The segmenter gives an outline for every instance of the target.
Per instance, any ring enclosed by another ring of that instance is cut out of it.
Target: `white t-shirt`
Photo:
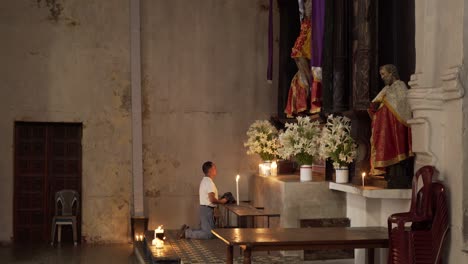
[[[213,207],[216,207],[216,205],[211,203],[209,199],[208,194],[212,191],[217,199],[218,195],[218,191],[216,186],[210,177],[204,176],[200,184],[199,191],[200,206],[201,205],[205,205]]]

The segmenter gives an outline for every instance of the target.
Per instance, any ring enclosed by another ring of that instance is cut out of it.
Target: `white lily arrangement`
[[[319,142],[321,133],[318,121],[311,122],[310,118],[307,116],[305,117],[297,117],[297,123],[287,123],[285,126],[287,130],[279,135],[280,146],[278,150],[279,157],[286,159],[293,156],[300,165],[311,165],[316,157],[319,155]]]
[[[323,127],[320,148],[320,156],[324,159],[330,158],[333,162],[334,169],[346,167],[356,158],[357,153],[356,149],[357,147],[354,140],[350,135],[351,129],[350,119],[346,117],[328,115],[326,126]]]
[[[264,161],[268,160],[272,160],[276,158],[278,154],[277,150],[279,146],[278,135],[278,131],[269,121],[265,120],[256,120],[249,128],[247,132],[248,140],[243,145],[248,148],[247,153],[250,155],[255,154],[259,154]]]

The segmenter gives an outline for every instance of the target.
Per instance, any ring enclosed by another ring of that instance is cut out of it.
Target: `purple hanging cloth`
[[[311,57],[310,66],[312,71],[313,77],[313,82],[311,82],[311,97],[310,95],[311,104],[310,113],[315,114],[321,112],[322,102],[322,82],[321,84],[322,76],[322,54],[324,38],[324,31],[325,9],[325,0],[312,0],[312,9],[311,18],[312,22],[311,43]]]
[[[267,80],[271,81],[272,80],[273,70],[273,0],[269,0],[269,18],[268,37],[268,57]]]
[[[312,0],[312,9],[311,18],[312,22],[311,43],[311,67],[322,67],[322,56],[324,33],[325,7],[325,0]]]

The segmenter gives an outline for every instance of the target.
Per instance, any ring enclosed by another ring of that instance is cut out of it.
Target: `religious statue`
[[[390,188],[400,188],[411,187],[412,172],[412,164],[408,165],[408,159],[413,156],[411,145],[411,130],[406,121],[411,118],[411,112],[407,99],[407,88],[404,82],[400,80],[396,66],[388,64],[380,67],[380,74],[385,86],[380,92],[372,101],[368,111],[372,120],[371,129],[371,156],[370,161],[371,169],[370,174],[375,176],[384,174]],[[410,170],[406,169],[411,166]]]
[[[288,95],[288,99],[285,111],[288,118],[292,118],[293,114],[297,114],[304,111],[308,108],[307,100],[309,95],[310,86],[312,79],[312,72],[310,67],[311,51],[311,24],[312,0],[299,0],[299,4],[301,15],[301,26],[300,33],[292,49],[291,56],[295,61],[298,68],[297,72],[292,79]]]

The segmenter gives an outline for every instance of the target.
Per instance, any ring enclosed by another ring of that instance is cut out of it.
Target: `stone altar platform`
[[[335,191],[329,189],[329,182],[325,181],[325,176],[314,172],[313,181],[309,182],[300,182],[299,175],[283,175],[263,177],[257,175],[251,178],[250,186],[252,186],[249,197],[252,197],[252,205],[256,207],[264,207],[265,209],[275,211],[280,213],[279,224],[272,221],[271,226],[290,228],[300,227],[300,221],[306,219],[342,218],[346,217],[346,196],[343,192]]]

